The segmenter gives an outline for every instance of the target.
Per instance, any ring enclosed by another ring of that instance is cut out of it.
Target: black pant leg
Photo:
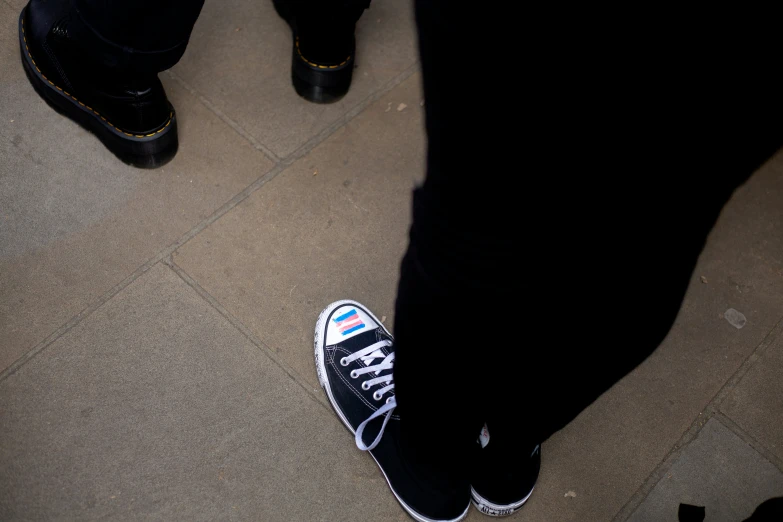
[[[621,26],[597,12],[536,12],[534,16],[506,18],[440,0],[418,0],[417,10],[428,132],[427,180],[414,196],[414,216],[408,252],[402,262],[395,321],[396,353],[395,381],[403,434],[420,456],[459,461],[485,420],[494,416],[516,419],[520,436],[541,441],[557,431],[648,356],[665,337],[675,319],[706,237],[733,190],[783,143],[780,129],[773,124],[783,113],[776,91],[781,85],[770,69],[778,50],[766,32],[739,19],[737,13],[716,13],[706,25],[703,12],[683,13],[676,20],[646,12]],[[765,17],[754,12],[754,23]]]
[[[163,71],[177,63],[184,53],[191,33],[205,0],[141,0],[137,1],[85,0],[74,0],[75,23],[79,24],[79,40],[90,53],[98,58],[103,66],[127,73],[146,73]]]
[[[394,329],[396,345],[395,380],[401,419],[402,441],[416,442],[408,445],[417,463],[449,469],[452,475],[468,473],[464,455],[476,439],[484,420],[480,407],[485,391],[481,386],[493,376],[482,374],[488,359],[496,356],[504,324],[512,314],[513,299],[523,284],[517,261],[510,254],[517,242],[516,229],[524,223],[525,208],[514,204],[513,173],[500,171],[499,166],[508,162],[488,157],[495,147],[504,147],[510,138],[485,125],[500,103],[491,94],[494,83],[482,75],[462,84],[459,69],[478,61],[491,44],[490,12],[460,3],[420,0],[416,5],[425,98],[428,149],[426,182],[414,193],[413,218],[408,252],[402,261]]]
[[[73,0],[78,19],[83,25],[82,38],[86,45],[102,57],[103,64],[109,67],[130,71],[159,72],[174,66],[183,55],[193,28],[203,6],[204,0],[144,0],[134,1],[88,0]],[[324,32],[328,38],[323,38],[326,43],[332,45],[330,37],[344,37],[343,32],[352,35],[354,24],[369,5],[370,0],[277,0],[281,4],[288,6],[306,27],[307,33]]]

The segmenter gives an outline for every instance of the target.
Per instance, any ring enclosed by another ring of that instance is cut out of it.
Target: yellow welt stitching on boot
[[[351,58],[349,55],[343,62],[338,65],[334,65],[330,66],[317,64],[309,61],[303,56],[299,47],[299,41],[298,36],[295,42],[296,51],[298,55],[303,61],[309,65],[322,69],[335,69],[341,67],[347,63]]]
[[[90,110],[98,116],[112,128],[130,137],[142,138],[146,137],[150,137],[162,132],[170,125],[173,118],[173,112],[170,112],[169,119],[163,127],[154,133],[143,135],[142,134],[136,135],[126,132],[115,126],[104,117],[97,111],[86,105],[80,101],[75,97],[55,84],[45,76],[35,62],[29,50],[29,46],[25,45],[29,57],[32,62],[43,79],[60,91],[65,95],[70,97],[80,105]],[[21,21],[22,26],[24,26],[24,18]],[[23,35],[24,41],[26,45],[26,37]],[[25,33],[24,27],[22,27],[22,32]]]

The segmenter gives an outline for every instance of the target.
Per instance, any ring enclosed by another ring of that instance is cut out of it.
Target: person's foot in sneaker
[[[478,439],[473,469],[471,473],[471,492],[472,502],[479,511],[487,515],[500,517],[511,515],[522,507],[527,501],[532,493],[539,474],[541,458],[540,444],[520,445],[516,437],[504,434],[502,429],[491,432],[486,424]]]
[[[293,56],[291,74],[294,87],[297,93],[304,98],[315,103],[330,103],[338,101],[347,93],[351,83],[355,60],[356,49],[354,33],[355,25],[365,8],[369,7],[369,0],[356,0],[343,2],[342,5],[326,2],[322,5],[312,2],[304,3],[293,0],[274,0],[274,5],[278,13],[290,25],[293,36]]]
[[[19,36],[22,62],[28,78],[37,92],[50,106],[96,135],[108,149],[126,163],[143,168],[155,168],[168,162],[176,153],[178,144],[175,113],[156,74],[143,74],[126,75],[100,65],[78,35],[88,30],[74,12],[70,2],[44,2],[40,0],[31,0],[21,13],[19,21]]]
[[[447,521],[458,521],[465,517],[470,506],[470,498],[467,469],[463,478],[454,473],[433,471],[405,457],[406,452],[399,434],[400,417],[395,414],[396,404],[393,379],[394,353],[393,338],[380,321],[361,304],[351,301],[339,301],[328,306],[320,315],[315,332],[315,362],[319,380],[339,418],[354,435],[357,446],[363,450],[368,450],[382,471],[393,493],[404,509],[415,519],[422,522]]]

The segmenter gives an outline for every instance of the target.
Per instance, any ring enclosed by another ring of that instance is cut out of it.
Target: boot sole
[[[44,76],[35,63],[27,45],[24,24],[26,7],[19,16],[19,37],[22,62],[26,74],[34,89],[45,102],[59,113],[67,117],[98,137],[104,145],[124,163],[140,168],[157,168],[169,162],[176,155],[178,144],[176,113],[170,103],[170,117],[161,127],[143,134],[130,133],[116,127],[97,111],[88,106]]]
[[[352,81],[352,74],[354,66],[354,57],[350,56],[342,64],[335,66],[327,66],[315,64],[307,61],[301,54],[297,46],[296,36],[294,36],[294,44],[291,75],[293,84],[297,94],[311,102],[322,104],[327,104],[336,102],[343,98],[348,91]]]

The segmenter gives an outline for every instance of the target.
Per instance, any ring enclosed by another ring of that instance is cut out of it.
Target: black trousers
[[[441,0],[416,0],[416,11],[426,105],[428,148],[426,182],[415,191],[409,249],[402,262],[395,321],[396,353],[395,378],[402,432],[418,460],[465,474],[460,455],[467,451],[486,421],[497,444],[507,444],[510,462],[524,457],[514,450],[547,439],[647,357],[666,336],[676,316],[705,240],[729,195],[783,143],[783,90],[776,73],[781,48],[768,13],[720,12],[683,7],[676,13],[644,9],[603,12],[595,5],[566,8],[560,5],[512,8]],[[180,59],[203,1],[74,1],[82,17],[106,45],[105,51],[147,70],[162,70]],[[345,2],[298,3],[302,9],[327,9]]]
[[[118,0],[55,0],[53,1],[72,1],[85,30],[79,32],[79,38],[86,41],[89,48],[102,58],[103,65],[125,71],[158,72],[168,69],[177,63],[184,53],[193,28],[203,6],[204,0],[140,0],[136,1]],[[337,26],[346,18],[351,26],[363,9],[369,5],[369,0],[281,0],[287,3],[304,23],[319,29],[326,25]]]
[[[395,379],[402,431],[416,460],[456,474],[465,473],[464,458],[485,421],[493,443],[505,446],[509,467],[529,456],[531,445],[546,440],[650,355],[666,336],[676,317],[705,240],[729,196],[783,143],[781,85],[774,70],[782,48],[764,13],[702,11],[602,13],[596,6],[571,7],[534,5],[514,14],[499,6],[431,0],[416,1],[426,108],[428,145],[426,182],[415,192],[409,248],[402,262],[395,321],[396,358]]]

